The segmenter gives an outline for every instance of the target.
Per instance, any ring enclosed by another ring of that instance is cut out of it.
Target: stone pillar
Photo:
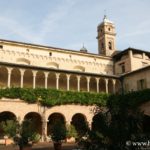
[[[92,120],[88,120],[88,125],[89,129],[92,129]]]
[[[87,92],[90,92],[90,77],[86,77],[87,81]]]
[[[100,78],[96,78],[96,83],[97,89],[97,93],[99,93],[99,82]]]
[[[67,91],[71,90],[70,89],[70,74],[66,74],[67,78]]]
[[[10,88],[11,80],[11,74],[12,68],[7,68],[8,70],[8,78],[7,87]]]
[[[36,85],[36,77],[37,71],[32,71],[33,73],[33,89],[35,89]]]
[[[48,72],[44,72],[45,78],[45,89],[47,89],[48,81],[48,75],[49,73]]]
[[[108,93],[108,79],[105,79],[105,81],[106,93]]]
[[[20,69],[21,78],[20,83],[20,87],[23,88],[23,82],[25,69]]]
[[[49,121],[42,119],[42,135],[41,140],[42,142],[46,142],[47,140],[47,122]]]
[[[114,79],[112,80],[113,86],[113,92],[115,95],[116,91],[115,87],[116,85],[116,80]]]
[[[80,89],[80,80],[81,76],[78,75],[77,78],[77,90],[79,93]]]
[[[58,91],[59,87],[59,79],[60,73],[56,73],[56,88]]]

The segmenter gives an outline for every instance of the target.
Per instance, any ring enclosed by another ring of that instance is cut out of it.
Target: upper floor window
[[[109,51],[110,50],[112,50],[112,42],[108,42]]]
[[[49,56],[52,56],[52,52],[49,52]]]
[[[3,45],[0,45],[0,49],[3,49]]]
[[[125,63],[121,63],[120,65],[121,69],[121,73],[125,73],[126,72],[125,67]]]
[[[137,81],[137,89],[140,90],[146,89],[146,79],[141,79]]]

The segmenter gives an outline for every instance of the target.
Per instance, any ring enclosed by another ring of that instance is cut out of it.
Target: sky
[[[105,12],[109,20],[113,21],[116,27],[116,44],[117,50],[123,50],[129,47],[150,51],[150,47],[149,43],[150,37],[150,0],[0,0],[0,39],[3,39],[17,41],[31,43],[44,45],[63,48],[75,50],[80,50],[84,43],[85,47],[89,50],[87,51],[93,53],[98,53],[98,46],[96,37],[97,35],[97,25],[102,22]]]

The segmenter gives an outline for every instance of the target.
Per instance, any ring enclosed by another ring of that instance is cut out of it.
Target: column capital
[[[49,72],[44,72],[45,78],[48,78]]]
[[[38,71],[32,70],[33,76],[35,77]]]
[[[22,76],[23,74],[24,76],[25,69],[19,69]]]
[[[87,78],[86,76],[87,82],[90,82],[91,77],[87,76]]]
[[[13,68],[9,67],[6,69],[8,70],[8,74],[10,74]]]
[[[100,78],[96,78],[98,77],[95,78],[97,83],[99,83]]]
[[[80,81],[81,76],[79,75],[76,76],[78,81],[79,79]]]
[[[59,79],[60,73],[55,73],[57,79]]]
[[[113,86],[114,85],[116,84],[116,79],[112,79]]]
[[[66,74],[67,79],[70,79],[71,74],[70,76],[70,74]]]
[[[108,84],[108,80],[110,79],[105,78],[105,83]]]

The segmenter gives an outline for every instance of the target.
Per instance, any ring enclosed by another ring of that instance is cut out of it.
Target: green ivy
[[[51,107],[52,106],[66,104],[73,104],[90,105],[107,106],[115,108],[119,106],[119,108],[128,107],[132,108],[137,107],[143,103],[149,101],[150,99],[150,89],[145,89],[147,90],[133,92],[122,95],[123,94],[117,95],[112,95],[104,93],[98,93],[82,92],[68,91],[64,91],[53,89],[35,88],[37,89],[25,88],[7,88],[5,89],[0,89],[0,98],[4,97],[8,98],[17,99],[15,98],[21,99],[28,103],[40,103],[45,106]]]

